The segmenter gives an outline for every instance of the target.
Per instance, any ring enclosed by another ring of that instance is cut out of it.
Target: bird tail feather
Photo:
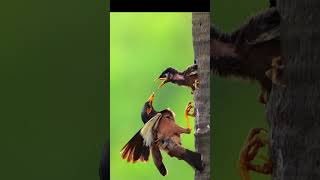
[[[154,163],[157,168],[162,175],[165,176],[167,175],[167,171],[165,166],[164,165],[162,161],[162,157],[161,153],[159,149],[159,147],[155,146],[154,145],[151,149],[152,154]]]
[[[149,147],[144,145],[143,141],[144,141],[142,136],[140,133],[140,129],[129,141],[122,149],[121,151],[121,155],[122,159],[126,159],[128,162],[132,162],[133,163],[140,159],[142,162],[148,161],[150,151]]]
[[[186,150],[182,158],[184,160],[193,167],[199,171],[202,171],[204,168],[201,157],[201,154],[196,152],[191,151],[187,149]]]

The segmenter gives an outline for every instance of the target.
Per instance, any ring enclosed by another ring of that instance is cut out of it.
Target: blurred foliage
[[[176,112],[176,121],[181,127],[186,127],[186,123],[184,119],[184,109],[188,101],[193,100],[190,89],[178,87],[177,85],[168,84],[158,91],[157,88],[160,82],[155,80],[164,69],[170,66],[174,67],[179,70],[183,70],[189,65],[193,63],[192,26],[191,21],[191,13],[111,13],[110,20],[110,44],[111,48],[110,87],[110,115],[111,119],[110,126],[111,152],[111,180],[160,179],[164,179],[154,165],[151,156],[148,163],[144,163],[138,162],[134,164],[128,163],[120,157],[120,150],[143,125],[140,116],[141,109],[144,103],[152,92],[155,91],[155,97],[154,106],[156,110],[161,110],[168,107]],[[178,179],[193,179],[194,174],[194,170],[184,162],[175,158],[171,158],[163,151],[164,161],[169,173],[165,179],[171,180]],[[182,135],[182,144],[189,149],[194,150],[194,135]],[[193,117],[190,122],[194,125]]]

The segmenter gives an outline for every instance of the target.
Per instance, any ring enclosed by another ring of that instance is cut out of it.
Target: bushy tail
[[[140,129],[129,141],[126,145],[122,148],[121,153],[122,158],[128,160],[126,161],[131,162],[133,163],[140,159],[142,161],[148,161],[150,151],[149,147],[145,146],[143,142],[143,138],[140,133]]]
[[[204,168],[201,158],[201,154],[196,152],[191,151],[187,149],[186,150],[184,154],[183,153],[182,159],[184,160],[193,167],[199,171],[202,171]]]

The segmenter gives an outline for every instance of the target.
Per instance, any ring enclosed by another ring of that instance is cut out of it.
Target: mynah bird
[[[248,80],[257,80],[261,86],[262,91],[259,97],[259,101],[265,105],[272,87],[272,83],[278,85],[284,85],[281,73],[284,67],[281,59],[280,36],[280,16],[277,10],[273,7],[262,12],[251,18],[249,21],[239,28],[231,33],[224,33],[219,31],[215,26],[211,25],[210,34],[210,68],[211,74],[226,77],[236,77]],[[197,66],[195,59],[195,63],[191,65],[185,70],[180,72],[171,67],[164,70],[159,77],[162,82],[159,87],[161,87],[169,82],[179,85],[189,87],[193,90],[195,90],[200,82],[198,81]]]
[[[174,123],[165,123],[168,116],[168,112],[170,112],[171,117],[175,117],[172,111],[168,109],[158,112],[154,109],[152,104],[154,99],[154,93],[153,93],[143,107],[141,115],[142,120],[145,124],[142,129],[137,132],[122,149],[121,152],[122,158],[127,160],[129,162],[135,162],[139,160],[144,161],[148,161],[150,150],[153,157],[154,163],[159,171],[163,176],[167,175],[167,171],[162,161],[162,156],[160,151],[161,147],[160,148],[161,143],[157,141],[157,143],[155,142],[156,135],[155,133],[159,131],[164,137],[168,138],[167,142],[172,146],[178,142],[180,143],[178,147],[172,148],[173,147],[168,148],[173,156],[177,157],[181,159],[185,159],[192,164],[196,164],[195,167],[201,167],[197,165],[199,159],[201,163],[201,155],[197,153],[188,150],[181,147],[180,134],[183,133],[190,133],[190,129],[181,127]],[[195,158],[197,162],[193,162]],[[170,141],[175,140],[174,143]],[[154,134],[155,138],[152,138]],[[157,124],[155,127],[155,122]],[[163,147],[162,149],[167,149]],[[163,121],[160,119],[164,119]],[[196,155],[196,157],[193,156]]]
[[[177,70],[171,67],[167,68],[163,71],[159,77],[160,80],[162,81],[158,88],[160,88],[165,85],[165,84],[170,82],[174,84],[176,84],[180,86],[190,87],[192,90],[193,92],[197,87],[198,89],[198,83],[197,66],[198,65],[194,64],[188,67],[187,68],[187,69],[182,72],[180,72]]]
[[[183,128],[176,124],[175,119],[175,113],[168,108],[157,113],[154,117],[149,120],[141,130],[141,134],[144,139],[144,144],[149,147],[151,147],[152,153],[156,152],[157,155],[155,157],[162,160],[160,150],[166,151],[169,156],[178,158],[179,160],[183,160],[195,169],[199,171],[203,171],[203,165],[200,153],[194,152],[184,148],[181,143],[180,135],[183,133],[189,134],[192,131],[188,128]],[[158,167],[157,163],[154,164]]]

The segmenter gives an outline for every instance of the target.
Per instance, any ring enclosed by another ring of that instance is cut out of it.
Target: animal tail
[[[153,146],[151,149],[152,154],[154,163],[159,171],[162,175],[162,176],[166,176],[167,175],[167,171],[165,166],[164,165],[162,161],[162,156],[158,146]]]
[[[196,152],[191,151],[187,149],[186,148],[184,155],[183,153],[182,159],[184,160],[193,167],[199,171],[203,171],[204,167],[201,159],[201,154]]]
[[[149,147],[144,145],[143,140],[144,140],[140,133],[140,129],[129,141],[122,149],[121,152],[121,157],[129,162],[131,162],[133,163],[140,159],[142,161],[148,161],[150,151]]]

